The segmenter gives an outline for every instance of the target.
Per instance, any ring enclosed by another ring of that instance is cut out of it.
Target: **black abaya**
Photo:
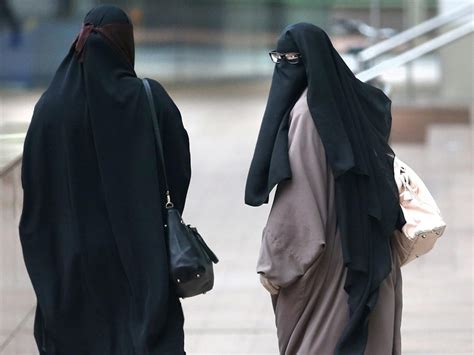
[[[170,284],[163,224],[164,189],[161,169],[158,165],[151,118],[143,85],[133,70],[133,35],[131,22],[123,11],[113,6],[99,6],[87,14],[81,34],[60,66],[49,87],[37,103],[24,146],[22,177],[24,204],[20,227],[20,235],[25,261],[38,301],[35,323],[35,336],[41,355],[176,355],[184,353],[183,315],[179,300]],[[190,177],[190,161],[188,137],[182,123],[179,111],[164,89],[155,81],[150,80],[161,130],[170,187],[176,206],[183,210]]]

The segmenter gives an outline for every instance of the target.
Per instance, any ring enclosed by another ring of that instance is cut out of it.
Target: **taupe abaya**
[[[338,340],[349,318],[349,309],[344,285],[346,272],[344,266],[339,231],[337,225],[334,191],[334,179],[326,158],[324,148],[309,111],[305,91],[290,113],[289,144],[289,154],[292,178],[279,183],[267,224],[264,230],[257,271],[264,274],[271,281],[281,287],[279,295],[273,297],[280,353],[287,355],[333,355]],[[402,305],[402,284],[400,268],[392,262],[392,272],[381,285],[378,302],[369,319],[369,334],[365,355],[388,355],[401,354],[400,330]]]

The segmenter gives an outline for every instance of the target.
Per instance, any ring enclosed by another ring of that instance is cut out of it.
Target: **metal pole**
[[[472,33],[474,33],[474,21],[469,21],[469,22],[439,36],[420,45],[397,56],[376,65],[371,68],[356,75],[358,79],[365,82],[373,79],[383,74],[389,70],[411,62],[416,59],[426,54],[436,50],[454,41]]]
[[[468,15],[472,15],[472,10],[474,6],[472,2],[468,4],[460,6],[451,11],[438,15],[422,23],[408,29],[386,40],[372,46],[362,51],[358,55],[358,61],[364,61],[371,60],[380,55],[389,51],[418,37],[436,29],[456,19],[462,18]]]

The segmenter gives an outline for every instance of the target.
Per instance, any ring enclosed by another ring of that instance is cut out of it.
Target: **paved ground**
[[[216,288],[212,293],[184,301],[186,320],[186,341],[188,353],[192,355],[259,354],[277,354],[275,331],[269,297],[259,284],[254,270],[260,239],[260,232],[265,222],[268,208],[250,208],[243,205],[244,183],[265,102],[266,84],[254,85],[237,84],[209,88],[170,89],[182,113],[191,139],[193,175],[185,216],[186,222],[196,224],[222,261],[216,268]],[[403,269],[404,283],[404,309],[403,334],[404,354],[473,354],[473,203],[472,126],[443,125],[431,127],[427,142],[423,145],[394,145],[397,153],[423,176],[439,203],[449,227],[434,251]],[[34,299],[24,270],[16,234],[16,226],[21,198],[17,169],[0,181],[0,355],[27,355],[36,354],[31,334],[32,330]],[[17,97],[23,104],[17,117],[28,118],[34,95]],[[1,149],[10,149],[8,145],[0,141]]]

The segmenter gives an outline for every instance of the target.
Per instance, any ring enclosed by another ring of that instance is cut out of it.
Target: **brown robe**
[[[289,155],[293,179],[279,183],[267,224],[264,230],[257,271],[264,274],[271,281],[281,287],[280,293],[273,299],[280,353],[287,355],[333,355],[337,343],[348,320],[349,311],[346,292],[344,291],[345,273],[336,214],[334,190],[334,178],[326,160],[325,151],[308,108],[305,91],[290,113],[289,144]],[[377,305],[369,319],[369,334],[365,355],[388,355],[401,354],[401,339],[400,335],[402,300],[402,284],[400,268],[394,264],[392,272],[381,285]]]

